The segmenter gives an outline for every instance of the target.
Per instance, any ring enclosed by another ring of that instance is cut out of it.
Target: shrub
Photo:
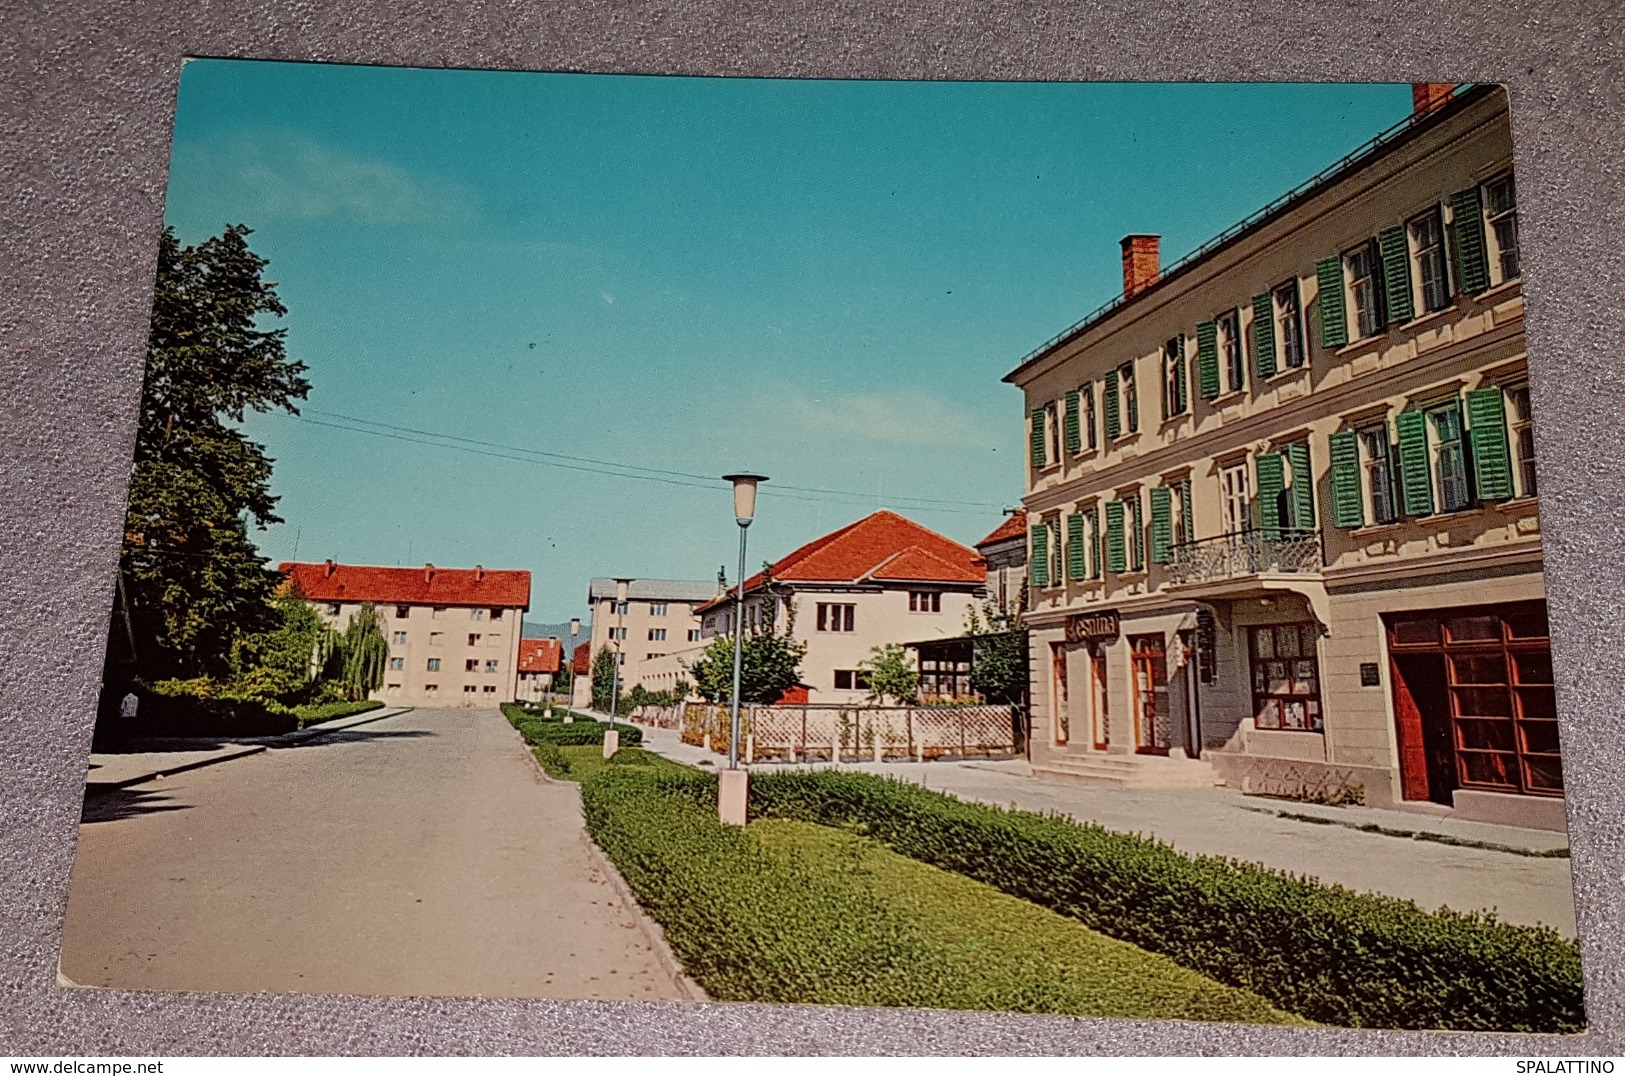
[[[533,747],[533,754],[544,771],[548,776],[557,780],[571,780],[571,768],[568,760],[559,746],[553,743],[543,742]]]
[[[503,708],[511,723],[531,747],[545,742],[563,746],[602,744],[605,732],[611,727],[606,723],[577,718],[573,723],[566,724],[561,721],[548,721],[525,712],[523,707],[508,703]],[[621,747],[639,747],[642,741],[642,729],[632,725],[616,724]]]
[[[303,705],[294,708],[301,727],[354,715],[382,708],[385,704],[378,700],[360,700],[355,702],[341,701]]]
[[[1162,843],[1066,819],[964,802],[914,785],[860,774],[804,773],[753,776],[750,792],[753,815],[859,828],[903,855],[976,879],[1215,978],[1258,993],[1278,1006],[1316,1021],[1358,1027],[1564,1032],[1584,1029],[1579,948],[1552,930],[1503,924],[1486,914],[1425,911],[1412,902],[1356,892],[1254,865],[1217,858],[1187,856]]]
[[[677,958],[715,999],[741,1001],[982,1009],[1291,1022],[1255,996],[1229,988],[987,887],[896,856],[874,842],[820,827],[781,822],[740,829],[721,825],[716,818],[716,779],[689,771],[664,772],[608,765],[582,784],[587,829],[627,879],[640,904],[661,924]]]
[[[280,735],[298,728],[299,720],[294,711],[271,699],[218,696],[216,686],[206,680],[191,681],[165,681],[154,685],[152,692],[143,697],[132,729],[118,728],[118,734],[145,737],[213,738]]]

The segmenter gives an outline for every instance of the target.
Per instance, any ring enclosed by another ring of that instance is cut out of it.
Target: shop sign
[[[1092,642],[1113,640],[1118,637],[1120,629],[1120,620],[1118,610],[1106,610],[1097,613],[1087,614],[1073,614],[1068,617],[1066,623],[1066,640],[1070,643]]]

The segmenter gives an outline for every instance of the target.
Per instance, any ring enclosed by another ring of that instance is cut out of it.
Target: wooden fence
[[[953,757],[1018,755],[1024,748],[1020,707],[1005,705],[889,707],[809,704],[747,707],[741,710],[741,755],[744,760],[839,761],[928,760]],[[643,708],[632,716],[637,721],[680,730],[682,742],[723,754],[728,753],[731,719],[728,705],[689,702],[681,707]]]

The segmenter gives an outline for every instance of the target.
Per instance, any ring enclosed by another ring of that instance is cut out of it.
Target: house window
[[[407,633],[403,631],[397,631],[392,633],[392,644],[397,645],[404,645],[407,641]]]
[[[1367,338],[1377,335],[1383,325],[1380,266],[1376,241],[1370,240],[1344,254],[1343,259],[1357,338]]]
[[[1134,364],[1130,362],[1122,365],[1117,371],[1120,389],[1120,395],[1125,413],[1124,429],[1128,432],[1137,432],[1139,428],[1139,412]]]
[[[438,692],[439,686],[435,683],[424,683],[424,690],[425,694],[434,694]]]
[[[446,611],[446,606],[436,606],[431,608],[431,619],[439,619],[443,617]]]
[[[478,646],[481,640],[481,635],[477,633],[469,633],[467,637],[469,647],[470,646]]]
[[[503,619],[504,610],[501,608],[494,607],[489,610],[490,621],[498,621]]]
[[[476,685],[464,685],[463,689],[464,693],[472,694],[477,693],[478,689]]]
[[[1047,553],[1049,575],[1048,579],[1050,587],[1062,587],[1065,582],[1065,552],[1062,531],[1061,520],[1058,516],[1045,521],[1044,525],[1048,531],[1047,544]]]
[[[444,632],[431,631],[429,635],[429,645],[434,646],[441,645],[443,641]]]
[[[609,611],[611,614],[624,615],[629,612],[629,601],[621,601],[619,602],[611,602]]]
[[[338,616],[341,612],[341,603],[327,603],[326,607],[327,613],[331,616]]]
[[[398,619],[405,619],[409,618],[411,610],[411,606],[407,605],[397,605],[395,608],[395,617]]]
[[[1317,647],[1320,626],[1312,623],[1252,627],[1252,683],[1255,724],[1258,729],[1323,732],[1318,679]]]
[[[1449,284],[1442,218],[1439,208],[1435,208],[1409,222],[1408,227],[1412,253],[1413,273],[1420,289],[1422,307],[1425,312],[1437,311],[1450,304]]]
[[[1535,497],[1537,493],[1537,480],[1532,411],[1528,385],[1507,388],[1509,429],[1518,493],[1520,497]]]
[[[817,630],[823,632],[855,632],[855,604],[818,603],[816,607]]]
[[[487,659],[484,664],[484,673],[495,673],[498,671],[499,663],[498,659]]]
[[[1082,442],[1087,450],[1096,450],[1098,446],[1098,434],[1096,412],[1096,398],[1092,380],[1079,388],[1080,414],[1082,426]]]
[[[465,659],[465,672],[477,672],[478,670],[479,663],[478,659]]]
[[[651,616],[664,617],[668,615],[669,603],[662,602],[660,603],[651,603],[649,607],[649,612]]]
[[[386,693],[391,694],[399,693],[401,689],[401,685],[398,683],[388,683],[385,688]]]
[[[648,629],[648,641],[665,641],[667,636],[667,629],[664,628]]]
[[[1287,368],[1301,368],[1305,360],[1304,334],[1297,280],[1293,279],[1278,286],[1272,292],[1276,317],[1276,327],[1282,361]]]
[[[493,685],[484,685],[482,688],[482,693],[489,694],[496,694],[497,688]]]
[[[910,591],[909,596],[909,607],[911,612],[936,613],[941,611],[941,592],[932,592]]]
[[[1221,504],[1223,509],[1225,532],[1229,534],[1240,534],[1252,530],[1252,516],[1247,463],[1242,462],[1224,467],[1220,470]]]
[[[692,642],[698,642],[701,638],[701,631],[698,629],[689,629],[687,632],[687,641]]]
[[[624,667],[626,663],[626,655],[623,651],[617,654],[617,664]]]
[[[1452,403],[1428,412],[1434,475],[1437,487],[1437,501],[1442,511],[1454,511],[1467,507],[1470,501],[1464,449],[1461,413],[1458,404]]]
[[[1053,401],[1045,405],[1044,412],[1046,444],[1047,455],[1045,460],[1050,464],[1058,464],[1062,459],[1062,431],[1061,424],[1058,420],[1058,405]]]
[[[624,627],[613,627],[607,630],[609,639],[616,641],[624,641],[627,637],[627,631],[629,630]]]
[[[1393,523],[1397,518],[1398,512],[1387,423],[1358,430],[1358,434],[1362,468],[1365,476],[1366,518],[1377,524]]]
[[[426,660],[426,671],[438,672],[441,668],[441,658],[430,658]]]
[[[664,652],[650,652],[645,655],[645,660],[651,660],[665,656]]]
[[[1130,530],[1129,539],[1129,567],[1131,571],[1140,571],[1145,569],[1145,539],[1140,490],[1136,490],[1126,498],[1128,512],[1127,524]]]
[[[834,686],[836,690],[868,690],[870,685],[866,672],[858,670],[834,670]]]
[[[1509,173],[1484,185],[1485,200],[1500,273],[1500,283],[1520,276],[1516,197],[1513,175]]]
[[[1185,413],[1187,406],[1184,348],[1184,336],[1177,336],[1165,342],[1162,353],[1163,371],[1163,418],[1167,419]]]
[[[1235,393],[1245,389],[1245,358],[1238,311],[1233,309],[1218,316],[1215,321],[1217,351],[1225,370],[1225,391]]]
[[[1189,478],[1170,483],[1170,545],[1175,546],[1184,545],[1194,537],[1187,533],[1187,520],[1191,512],[1190,497],[1190,483]]]
[[[392,671],[399,671],[404,670],[404,657],[393,657],[389,659],[389,669]]]
[[[470,616],[473,621],[485,621],[488,610],[481,608],[470,609]]]

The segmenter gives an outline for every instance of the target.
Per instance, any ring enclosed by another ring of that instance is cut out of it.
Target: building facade
[[[372,603],[380,614],[391,647],[383,685],[371,696],[391,704],[427,707],[489,706],[517,699],[518,662],[523,616],[529,605],[530,573],[524,570],[450,569],[427,565],[417,568],[346,565],[328,561],[321,563],[283,563],[279,570],[334,629],[342,631],[363,604]]]
[[[963,635],[969,612],[986,598],[987,565],[975,551],[890,511],[880,511],[803,546],[771,565],[771,595],[760,572],[745,581],[744,623],[746,632],[760,630],[769,617],[768,602],[775,603],[772,616],[777,630],[786,630],[807,647],[800,675],[811,703],[849,703],[867,699],[869,688],[862,667],[876,646]],[[733,632],[737,600],[731,592],[716,597],[700,608],[703,638]]]
[[[1084,774],[1103,755],[1201,759],[1243,791],[1369,803],[1561,829],[1563,789],[1546,618],[1509,121],[1503,90],[1419,85],[1410,119],[1163,274],[1154,235],[1123,239],[1124,296],[1026,359],[1007,378],[1026,394],[1030,461],[1027,488],[1034,765]]]
[[[627,583],[627,599],[618,603],[616,578],[595,578],[590,581],[588,600],[592,613],[590,652],[593,656],[606,647],[617,653],[620,666],[620,688],[624,692],[639,684],[653,690],[643,671],[646,663],[695,646],[700,640],[700,620],[695,609],[719,593],[717,580],[696,581],[649,579],[630,579]]]
[[[520,701],[533,702],[542,700],[551,690],[562,661],[562,643],[558,638],[525,638],[520,640],[517,669],[516,698]]]
[[[1011,513],[1001,525],[976,544],[976,549],[986,562],[988,598],[1002,611],[1018,613],[1025,608],[1028,582],[1028,527],[1026,509],[1017,509]]]

